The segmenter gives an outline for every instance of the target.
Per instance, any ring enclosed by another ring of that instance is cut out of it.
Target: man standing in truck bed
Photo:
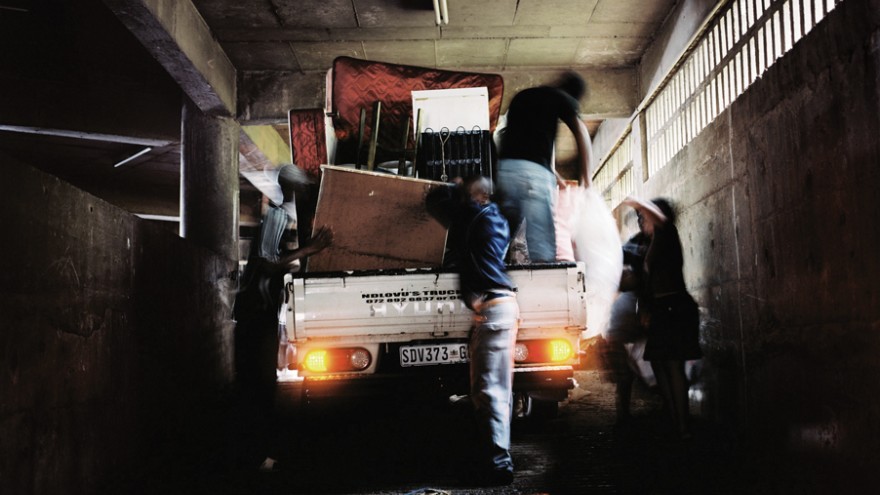
[[[477,482],[487,485],[507,485],[513,481],[513,462],[509,451],[513,373],[513,353],[518,326],[518,309],[513,284],[507,274],[504,260],[510,236],[508,224],[496,204],[490,201],[491,182],[485,177],[474,176],[453,187],[441,186],[429,192],[425,203],[429,212],[450,230],[449,239],[456,244],[453,250],[457,258],[454,262],[459,272],[462,297],[475,316],[469,344],[471,397],[477,420],[478,441]]]
[[[590,186],[589,174],[593,160],[590,136],[585,126],[578,116],[579,108],[578,100],[586,93],[586,83],[576,72],[565,72],[554,84],[525,89],[513,97],[508,109],[506,126],[501,132],[498,169],[498,187],[501,194],[501,209],[510,220],[512,229],[515,234],[525,220],[525,234],[529,260],[533,262],[552,262],[556,260],[556,234],[553,220],[557,187],[565,187],[565,181],[556,171],[554,160],[555,143],[559,121],[564,122],[574,135],[578,153],[578,181],[585,186]]]

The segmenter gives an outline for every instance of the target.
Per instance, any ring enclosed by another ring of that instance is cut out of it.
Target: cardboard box
[[[440,267],[442,262],[447,231],[427,213],[424,204],[425,193],[429,187],[440,183],[419,179],[324,165],[315,215],[315,228],[326,225],[334,230],[334,242],[330,247],[308,259],[307,272]]]

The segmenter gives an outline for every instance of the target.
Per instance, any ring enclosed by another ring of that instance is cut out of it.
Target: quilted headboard
[[[292,156],[292,162],[313,176],[318,176],[320,171],[320,164],[327,164],[327,147],[323,109],[317,109],[301,109],[289,111],[288,118]]]
[[[371,135],[372,109],[375,102],[380,101],[382,105],[378,142],[380,148],[392,149],[400,146],[407,119],[412,119],[412,90],[488,87],[490,131],[494,131],[499,117],[503,92],[503,78],[499,75],[442,70],[372,61],[368,61],[347,57],[339,57],[334,60],[328,91],[328,111],[332,116],[338,143],[336,163],[353,162],[355,158],[361,107],[367,110],[367,125],[365,131],[365,140]],[[377,161],[392,160],[398,157],[384,157],[377,155]]]

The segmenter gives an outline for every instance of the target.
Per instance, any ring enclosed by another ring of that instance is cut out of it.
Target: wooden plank
[[[425,180],[323,165],[321,184],[314,221],[315,228],[330,226],[334,233],[334,240],[331,246],[308,260],[307,270],[311,272],[440,267],[445,247],[446,230],[428,214],[424,206],[424,195],[429,186],[440,183]]]

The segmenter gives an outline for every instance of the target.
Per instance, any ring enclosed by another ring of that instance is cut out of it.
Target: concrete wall
[[[878,292],[880,225],[876,215],[880,178],[880,4],[877,0],[846,0],[666,166],[638,188],[640,197],[668,196],[678,203],[687,282],[703,309],[703,345],[706,352],[702,410],[708,416],[733,425],[765,452],[794,454],[848,465],[880,467],[875,440],[880,437],[880,360],[880,298]]]
[[[0,157],[0,218],[4,231],[0,264],[0,408],[0,493],[93,493],[118,484],[125,475],[171,471],[191,454],[187,449],[205,446],[215,417],[205,412],[217,404],[232,379],[232,331],[225,288],[229,286],[230,262],[208,251],[194,248],[166,229],[142,220],[24,164]]]
[[[282,73],[251,71],[242,71],[239,75],[238,121],[244,125],[275,124],[286,123],[289,109],[304,109],[325,108],[327,71]],[[582,75],[589,85],[589,90],[581,102],[581,112],[588,119],[599,119],[628,116],[632,114],[639,100],[639,74],[632,68],[581,68],[576,71]],[[513,97],[522,90],[533,86],[554,83],[562,72],[561,70],[531,70],[475,71],[502,75],[504,88],[501,112],[505,113]]]

